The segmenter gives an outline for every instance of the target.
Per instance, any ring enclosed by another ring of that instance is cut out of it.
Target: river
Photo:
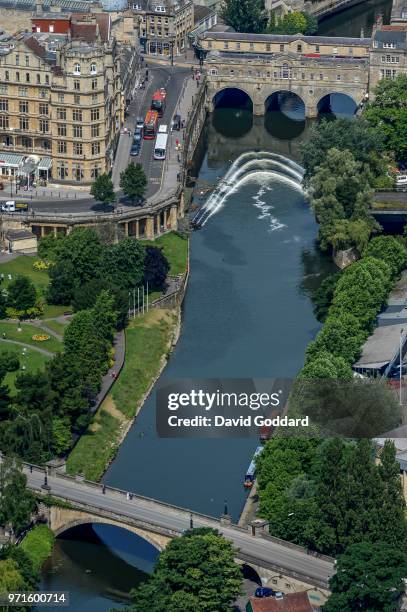
[[[245,109],[217,109],[208,120],[199,147],[201,154],[196,172],[202,185],[214,184],[227,175],[235,187],[223,197],[216,190],[212,196],[213,212],[201,231],[191,234],[191,275],[183,310],[182,334],[164,372],[163,377],[293,377],[303,363],[304,350],[319,328],[312,311],[310,292],[332,268],[332,264],[318,252],[315,243],[317,227],[299,186],[298,167],[292,162],[299,159],[298,145],[306,136],[311,123],[302,120],[301,107],[295,100],[288,100],[284,113],[272,110],[264,117],[254,117]],[[243,477],[257,443],[256,439],[158,439],[155,433],[155,399],[153,393],[146,403],[104,478],[106,483],[215,516],[221,515],[226,498],[232,518],[237,521],[247,494],[242,486]],[[136,536],[118,528],[96,525],[91,528],[74,530],[58,539],[52,557],[45,564],[41,589],[70,590],[71,608],[78,612],[105,612],[115,605],[151,571],[158,554],[153,547]],[[369,1],[321,23],[320,34],[358,36],[362,26],[367,36],[377,12],[388,12],[390,1]],[[338,114],[349,111],[339,98],[330,102]],[[206,200],[197,191],[195,203],[201,206]],[[258,151],[256,155],[246,156],[247,151]]]

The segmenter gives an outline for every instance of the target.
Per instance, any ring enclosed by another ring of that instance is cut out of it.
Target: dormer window
[[[75,63],[77,64],[74,64],[74,74],[76,75],[80,75],[81,73],[81,67],[79,63]]]
[[[97,68],[96,63],[92,63],[90,67],[90,73],[93,75],[97,73]]]
[[[396,48],[396,44],[395,43],[385,42],[387,43],[383,43],[383,48],[387,48],[394,49]]]

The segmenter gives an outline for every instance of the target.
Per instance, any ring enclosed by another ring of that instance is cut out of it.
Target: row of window
[[[397,74],[397,71],[394,69],[381,69],[380,72],[380,77],[381,79],[385,78],[389,78],[393,79],[396,78]]]
[[[74,121],[83,122],[83,111],[79,109],[72,109],[72,120]],[[18,109],[20,114],[29,114],[29,105],[28,101],[19,101],[19,105]],[[100,108],[92,108],[90,112],[90,117],[92,122],[99,121],[100,119]],[[57,120],[67,120],[67,109],[58,107],[56,112],[57,112]],[[0,99],[0,112],[9,112],[9,99]],[[45,103],[40,103],[38,108],[40,115],[49,115],[49,105]]]
[[[16,71],[14,81],[18,82],[23,81],[27,83],[31,83],[31,77],[32,73],[28,72],[25,73],[25,78],[21,75],[20,71]],[[6,81],[10,81],[10,72],[9,70],[5,70],[4,75],[4,80]],[[36,75],[36,84],[42,84],[41,76],[38,72]],[[49,75],[45,73],[45,84],[49,86]]]
[[[150,30],[150,34],[152,35],[156,35],[159,37],[161,37],[163,35],[161,30],[157,30],[157,32],[156,33],[154,27],[151,27]],[[165,29],[164,34],[164,36],[169,36],[169,30],[167,29]],[[143,30],[143,34],[141,35],[145,36],[146,35],[145,30]]]
[[[311,52],[309,46],[303,47],[302,43],[298,43],[296,48],[297,52],[301,53],[305,49],[309,52]],[[292,50],[290,45],[280,44],[279,47],[279,51],[283,52],[287,50]],[[329,55],[338,55],[338,48],[334,47],[329,51]],[[232,49],[232,43],[225,41],[224,44],[224,49]],[[265,46],[266,52],[271,52],[271,43],[266,43]],[[241,49],[241,42],[236,42],[234,47],[237,51]],[[320,45],[314,45],[314,53],[320,53]],[[347,51],[349,55],[352,55],[354,51],[354,47],[348,47]],[[254,51],[255,47],[253,42],[249,42],[249,50]],[[212,49],[212,41],[208,41],[208,49]],[[260,51],[262,49],[256,49]]]
[[[385,55],[381,56],[381,61],[387,63],[399,63],[400,61],[400,57],[398,56]]]
[[[273,71],[272,75],[274,79],[297,79],[297,73],[293,73],[291,68],[288,64],[284,64],[279,71]],[[318,77],[313,73],[306,73],[302,72],[300,76],[301,79],[304,80],[308,79],[313,80]],[[218,69],[214,68],[209,69],[209,74],[213,76],[218,76]],[[236,73],[232,68],[229,72],[230,76],[241,76],[240,72]],[[336,77],[336,81],[342,81],[342,75],[337,73]],[[252,70],[247,70],[247,76],[253,76],[253,72]],[[319,76],[319,80],[324,80],[324,74],[320,72]],[[264,75],[268,78],[271,78],[271,72],[269,71]],[[354,81],[356,82],[360,80],[358,76],[354,76]],[[261,73],[258,71],[254,76],[261,77]]]
[[[38,131],[41,133],[49,133],[50,130],[49,119],[40,119],[38,123]],[[29,131],[30,122],[28,117],[19,117],[19,129],[23,131]],[[72,136],[75,138],[83,138],[83,127],[80,125],[72,125]],[[9,116],[0,114],[0,129],[10,129],[10,121]],[[62,137],[66,137],[68,132],[66,124],[58,124],[57,131],[58,136]],[[99,125],[91,125],[91,138],[98,138],[100,135],[100,129]]]
[[[83,144],[80,142],[74,142],[73,145],[73,156],[83,156]],[[67,154],[68,150],[66,141],[57,141],[57,148],[58,154]],[[101,149],[100,142],[91,143],[91,151],[92,155],[99,155]]]
[[[20,114],[29,114],[29,103],[26,101],[19,101],[18,109]],[[40,103],[38,107],[38,111],[40,115],[49,115],[49,107],[47,103]],[[0,99],[0,111],[7,112],[9,111],[9,99]]]
[[[62,179],[60,180],[68,179],[69,174],[68,167],[68,163],[61,161],[57,161],[57,178]],[[83,165],[74,163],[76,164],[72,164],[72,176],[73,180],[80,182],[84,177],[84,169]],[[101,169],[100,165],[93,165],[90,170],[90,175],[92,179],[96,179],[101,173]]]
[[[83,111],[79,109],[72,109],[72,117],[73,121],[83,121]],[[66,120],[67,116],[67,109],[58,107],[57,110],[57,120]],[[91,108],[91,121],[100,121],[100,108]]]
[[[8,94],[9,90],[8,85],[3,83],[4,84],[0,84],[0,95]],[[28,97],[28,88],[21,87],[18,91],[18,95],[22,97]],[[63,103],[65,102],[65,94],[61,92],[58,92],[58,102]],[[74,104],[78,106],[81,102],[80,95],[74,93]],[[93,92],[92,97],[92,104],[96,104],[98,101],[98,94]],[[39,97],[43,98],[49,95],[48,94],[47,90],[40,90],[40,95]]]
[[[76,63],[74,65],[73,74],[76,75],[81,75],[82,70],[81,65],[82,64]],[[90,74],[93,75],[97,74],[97,67],[96,63],[91,63],[90,68]]]

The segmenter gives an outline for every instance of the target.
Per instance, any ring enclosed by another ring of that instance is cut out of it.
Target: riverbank
[[[39,572],[43,564],[50,555],[51,555],[54,543],[55,537],[52,531],[45,525],[38,525],[30,530],[24,538],[20,545],[31,561],[36,572]]]
[[[170,275],[185,275],[184,282],[180,284],[175,306],[166,308],[153,308],[131,320],[125,332],[126,343],[124,366],[118,378],[93,418],[89,426],[68,457],[66,467],[69,474],[83,474],[88,480],[99,481],[115,456],[120,446],[166,365],[170,355],[179,338],[181,323],[181,305],[188,279],[188,271],[189,251],[188,240],[176,234],[169,234],[162,237],[153,244],[161,247],[170,264]]]

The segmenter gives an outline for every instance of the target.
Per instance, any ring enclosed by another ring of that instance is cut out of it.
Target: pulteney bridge
[[[194,527],[211,527],[219,530],[237,548],[236,561],[255,571],[264,584],[269,584],[285,592],[307,590],[315,603],[323,603],[328,593],[328,579],[335,572],[332,558],[310,556],[305,549],[272,537],[264,532],[264,522],[253,523],[248,530],[232,524],[229,517],[223,516],[219,520],[143,496],[135,495],[129,500],[126,492],[55,472],[47,477],[47,484],[44,490],[45,471],[41,468],[24,465],[24,469],[30,488],[67,502],[65,507],[56,505],[50,508],[48,518],[51,528],[57,536],[67,530],[82,524],[103,523],[117,526],[136,534],[150,543],[159,550],[163,550],[170,540],[181,535],[189,526],[192,517]]]
[[[230,106],[240,105],[252,108],[254,115],[262,115],[279,103],[279,95],[288,92],[297,96],[303,104],[305,117],[314,117],[329,108],[331,94],[343,94],[349,98],[354,111],[368,98],[369,92],[381,78],[394,78],[398,73],[407,71],[406,60],[405,35],[378,24],[370,38],[327,37],[319,36],[251,34],[223,32],[206,32],[198,41],[197,48],[203,58],[207,80],[207,107],[211,111],[218,106],[229,106],[222,101],[229,95]]]

